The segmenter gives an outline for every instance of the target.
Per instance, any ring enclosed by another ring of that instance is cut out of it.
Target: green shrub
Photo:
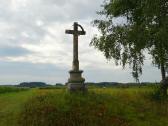
[[[161,91],[161,86],[160,85],[156,85],[153,89],[153,91],[151,93],[151,98],[158,101],[163,101],[168,100],[168,96],[164,96],[162,92],[161,93],[162,89]]]

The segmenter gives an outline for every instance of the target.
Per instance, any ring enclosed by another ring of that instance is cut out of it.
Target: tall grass
[[[17,92],[24,91],[28,90],[28,88],[22,88],[9,86],[0,86],[0,94],[13,92]]]
[[[151,98],[150,99],[150,95],[153,89],[147,88],[138,88],[129,88],[125,89],[119,88],[109,88],[103,89],[97,88],[89,90],[88,94],[76,93],[69,93],[62,89],[48,90],[38,90],[35,96],[28,101],[26,103],[23,108],[18,121],[20,126],[168,126],[168,101],[162,102],[158,102]]]
[[[32,98],[30,97],[34,96],[34,90],[20,90],[19,88],[19,92],[16,88],[16,90],[12,90],[12,92],[8,90],[7,90],[1,94],[0,95],[0,126],[17,126],[17,122],[18,118],[22,118],[19,115],[20,111],[22,111],[22,107],[24,106],[25,102],[27,102],[29,98]]]

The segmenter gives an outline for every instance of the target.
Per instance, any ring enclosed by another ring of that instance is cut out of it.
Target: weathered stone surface
[[[77,83],[68,83],[68,90],[71,91],[83,91],[83,92],[87,91],[87,88],[85,84]]]
[[[83,76],[82,75],[83,71],[73,71],[73,70],[69,72],[70,74],[70,78],[68,80],[69,83],[84,83],[85,79],[81,77]]]
[[[70,73],[70,78],[68,80],[68,89],[71,91],[85,91],[87,89],[85,83],[84,85],[85,80],[82,76],[83,71],[79,70],[79,66],[78,53],[78,36],[81,35],[85,35],[86,32],[84,30],[81,25],[79,25],[76,21],[74,24],[74,30],[66,30],[66,34],[73,34],[73,55],[72,70],[68,73]],[[78,31],[78,27],[79,27],[83,30],[82,31]]]

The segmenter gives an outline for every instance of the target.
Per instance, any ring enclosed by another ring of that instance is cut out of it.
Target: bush
[[[162,92],[161,93],[162,89],[161,91],[161,86],[160,85],[156,85],[155,87],[154,85],[154,89],[151,93],[152,100],[153,99],[159,101],[164,101],[168,99],[168,96],[164,96]]]

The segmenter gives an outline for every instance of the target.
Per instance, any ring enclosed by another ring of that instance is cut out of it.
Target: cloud
[[[19,47],[5,46],[0,46],[0,56],[3,57],[12,56],[13,57],[26,55],[32,53],[24,48]]]
[[[45,82],[50,84],[54,84],[57,82],[63,82],[63,83],[67,81],[68,77],[68,73],[65,68],[63,69],[53,65],[49,64],[34,64],[25,62],[19,63],[20,62],[15,62],[1,61],[0,66],[0,84],[18,84],[21,82],[25,82],[30,81],[28,82],[35,81]]]
[[[0,17],[1,21],[1,26],[3,26],[2,32],[3,34],[0,40],[2,40],[0,43],[2,45],[4,45],[4,41],[7,41],[7,44],[20,47],[30,51],[35,52],[34,54],[27,55],[20,57],[16,57],[15,60],[20,59],[27,59],[28,57],[32,57],[27,61],[34,62],[33,59],[35,59],[37,63],[43,61],[44,57],[48,59],[50,63],[56,63],[55,59],[63,60],[64,64],[68,64],[69,58],[65,59],[66,57],[71,55],[72,49],[72,40],[69,40],[73,37],[66,36],[64,32],[66,28],[71,28],[72,24],[74,20],[79,20],[82,22],[87,22],[87,26],[89,26],[91,19],[89,18],[95,15],[95,8],[99,6],[100,0],[95,3],[95,1],[91,1],[87,0],[86,1],[70,0],[46,0],[48,1],[40,0],[8,0],[5,2],[3,1],[0,8],[3,12]],[[89,46],[90,39],[85,45],[85,46]],[[36,60],[39,59],[41,58],[41,60]]]
[[[104,80],[121,80],[116,76],[123,76],[122,80],[129,80],[131,76],[129,71],[123,72],[121,66],[115,66],[114,61],[109,62],[105,59],[102,53],[89,46],[89,44],[94,34],[98,33],[97,29],[92,27],[91,23],[96,17],[97,19],[96,11],[101,10],[100,7],[104,0],[0,0],[0,69],[1,67],[0,75],[0,79],[4,82],[15,82],[29,80],[42,80],[50,82],[58,81],[65,82],[68,74],[67,71],[71,69],[72,59],[72,35],[65,35],[65,29],[72,29],[73,21],[77,21],[85,28],[87,35],[79,37],[79,50],[80,68],[86,71],[84,74],[89,81],[95,80],[99,81]],[[116,19],[116,22],[123,22],[122,19]],[[47,71],[46,73],[43,71]]]

